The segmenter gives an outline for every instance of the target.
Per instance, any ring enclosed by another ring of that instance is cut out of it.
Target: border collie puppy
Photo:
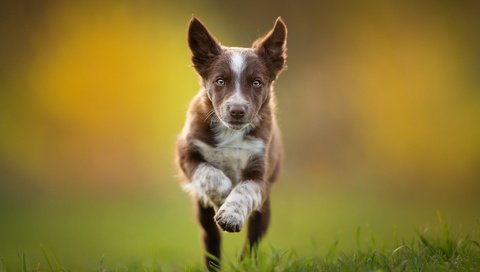
[[[251,48],[223,47],[198,19],[193,17],[189,24],[188,41],[192,54],[193,66],[201,77],[201,89],[193,99],[188,109],[186,123],[177,141],[177,163],[185,177],[183,187],[195,199],[198,219],[203,231],[203,240],[206,253],[205,261],[208,268],[213,269],[219,265],[221,236],[219,229],[228,232],[239,232],[248,220],[247,238],[244,249],[244,253],[255,247],[266,231],[269,224],[270,213],[269,196],[271,183],[275,181],[280,168],[281,154],[281,143],[280,134],[275,117],[275,102],[273,90],[273,84],[278,75],[285,68],[287,28],[281,18],[277,19],[273,28],[265,36],[258,39]]]

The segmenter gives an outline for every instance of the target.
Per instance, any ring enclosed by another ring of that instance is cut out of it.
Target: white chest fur
[[[254,155],[262,153],[265,147],[264,141],[250,136],[245,136],[245,132],[242,130],[236,130],[226,129],[218,132],[215,138],[218,143],[215,147],[195,139],[194,143],[198,148],[206,161],[222,171],[231,179],[233,183],[237,183],[241,177],[241,173],[247,165],[249,159]]]

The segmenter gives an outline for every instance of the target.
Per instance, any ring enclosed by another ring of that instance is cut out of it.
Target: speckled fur
[[[264,234],[269,224],[270,207],[269,202],[270,186],[277,178],[282,157],[281,139],[275,116],[275,99],[273,89],[273,84],[278,75],[285,67],[287,30],[282,20],[278,18],[273,29],[263,37],[256,41],[251,48],[226,47],[221,45],[198,19],[192,18],[190,23],[188,39],[194,67],[202,79],[202,87],[189,106],[185,125],[177,140],[177,163],[184,177],[182,186],[197,202],[197,213],[199,222],[202,227],[205,250],[217,258],[205,257],[207,267],[211,270],[215,269],[220,258],[220,237],[219,229],[229,232],[239,232],[249,218],[248,238],[244,249],[254,247]],[[233,116],[233,106],[245,110],[241,116]]]

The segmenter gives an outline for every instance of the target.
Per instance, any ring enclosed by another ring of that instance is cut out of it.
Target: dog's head
[[[276,21],[274,27],[263,37],[254,42],[251,48],[223,47],[198,19],[194,17],[190,22],[188,34],[189,46],[192,52],[192,61],[196,70],[202,78],[202,82],[207,94],[213,105],[216,114],[222,123],[226,126],[233,129],[241,129],[256,121],[258,113],[261,107],[269,98],[271,85],[281,71],[285,68],[286,56],[286,45],[287,29],[280,16]]]

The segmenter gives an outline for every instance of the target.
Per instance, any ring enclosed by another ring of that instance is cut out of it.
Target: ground
[[[478,200],[467,197],[461,200],[456,196],[452,202],[447,196],[432,196],[427,198],[408,192],[365,191],[361,186],[300,186],[292,182],[285,181],[274,185],[272,200],[273,209],[271,229],[263,242],[257,259],[248,259],[241,263],[237,261],[245,233],[223,235],[224,271],[436,271],[440,270],[461,271],[474,271],[480,269],[479,218],[474,209]],[[53,193],[48,198],[43,196],[20,202],[4,198],[0,207],[0,271],[203,271],[199,232],[193,216],[191,200],[178,187],[169,185],[156,190],[132,190],[121,195],[109,196],[99,193],[88,197],[83,193],[65,196]]]

